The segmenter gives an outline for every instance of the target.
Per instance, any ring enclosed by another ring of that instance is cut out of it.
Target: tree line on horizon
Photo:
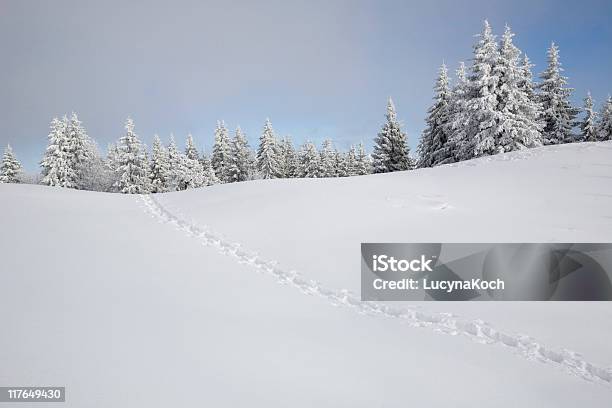
[[[573,107],[569,99],[573,90],[569,88],[560,63],[558,47],[553,43],[547,52],[548,60],[547,68],[539,75],[540,83],[533,82],[532,63],[513,43],[514,34],[507,25],[499,43],[486,20],[482,32],[474,46],[472,64],[469,69],[461,62],[452,85],[445,64],[441,66],[434,88],[434,102],[427,112],[426,125],[418,145],[416,159],[411,156],[406,135],[402,130],[393,101],[389,97],[385,122],[375,138],[373,152],[368,156],[362,143],[344,152],[338,151],[331,140],[325,140],[319,148],[308,140],[297,150],[289,137],[277,138],[269,118],[265,122],[257,150],[252,150],[239,126],[232,138],[223,120],[216,124],[212,154],[199,153],[190,134],[187,138],[184,151],[179,150],[172,135],[167,147],[156,134],[150,153],[135,133],[133,122],[129,117],[125,125],[126,132],[116,143],[109,146],[106,157],[100,156],[95,142],[87,134],[76,113],[52,120],[47,147],[41,162],[41,175],[33,181],[45,185],[88,190],[128,193],[158,193],[256,179],[341,177],[408,170],[447,164],[484,156],[555,144],[612,140],[612,98],[608,97],[600,111],[596,113],[590,93],[584,98],[584,108]],[[8,145],[0,165],[0,183],[33,182],[23,177],[21,166]],[[582,110],[584,118],[576,120]]]

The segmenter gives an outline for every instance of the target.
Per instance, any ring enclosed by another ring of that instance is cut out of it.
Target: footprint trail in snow
[[[427,312],[416,308],[402,308],[389,306],[381,302],[363,301],[355,294],[345,289],[331,289],[317,281],[306,278],[297,271],[281,269],[276,261],[266,259],[254,252],[242,247],[239,243],[231,242],[207,228],[185,220],[169,212],[157,199],[150,195],[140,195],[141,199],[147,212],[158,221],[168,224],[222,254],[234,258],[238,263],[250,265],[259,271],[272,276],[281,284],[289,285],[308,295],[314,295],[324,299],[333,305],[351,309],[360,314],[397,319],[413,327],[424,327],[439,332],[451,335],[462,335],[482,344],[496,344],[528,359],[551,364],[579,378],[612,386],[612,368],[600,367],[585,360],[580,354],[564,349],[555,350],[526,335],[506,333],[495,328],[483,321],[465,319],[450,313]]]

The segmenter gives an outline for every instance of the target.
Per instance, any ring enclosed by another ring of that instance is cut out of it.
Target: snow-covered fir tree
[[[116,143],[112,143],[108,145],[107,150],[106,164],[109,169],[114,172],[117,170],[118,166],[118,150],[117,145]]]
[[[236,130],[235,135],[231,142],[231,147],[230,154],[231,162],[229,170],[229,180],[232,182],[246,181],[252,178],[253,168],[253,155],[246,138],[239,125]]]
[[[493,69],[493,73],[498,78],[498,83],[495,89],[498,103],[497,108],[501,115],[494,134],[498,135],[496,142],[496,149],[498,153],[508,152],[525,148],[541,146],[542,142],[541,131],[542,127],[538,121],[540,114],[541,107],[536,101],[530,98],[527,92],[528,76],[525,71],[525,66],[521,64],[519,50],[513,43],[513,33],[507,25],[500,43],[499,58]]]
[[[357,154],[355,146],[351,145],[345,157],[345,167],[347,176],[353,176],[358,175]]]
[[[224,183],[232,182],[230,171],[231,161],[231,144],[228,131],[223,121],[218,121],[217,124],[214,135],[214,142],[211,161],[212,166],[218,179]]]
[[[347,156],[348,155],[335,149],[334,154],[334,163],[335,177],[349,177],[350,173]]]
[[[92,141],[87,134],[83,126],[76,113],[72,112],[66,128],[66,135],[68,146],[68,151],[71,158],[71,164],[75,173],[75,188],[83,188],[86,183],[85,174],[92,165],[92,161],[98,156],[97,149]]]
[[[167,150],[163,145],[158,135],[156,134],[153,141],[152,152],[150,163],[150,168],[149,175],[151,183],[151,192],[156,193],[166,192],[170,190],[170,182],[171,174]]]
[[[261,178],[266,179],[270,179],[278,177],[279,171],[279,160],[277,156],[278,149],[277,146],[277,142],[272,125],[269,119],[266,120],[260,140],[259,147],[257,153],[257,169]]]
[[[184,170],[182,173],[182,179],[179,180],[179,189],[183,190],[202,187],[208,185],[209,181],[205,176],[204,170],[199,160],[191,159],[185,155],[181,155],[182,167]]]
[[[581,141],[592,142],[597,141],[598,139],[596,123],[596,118],[597,114],[594,110],[594,105],[592,97],[589,91],[584,99],[584,106],[583,110],[586,115],[580,123],[581,135]]]
[[[298,176],[304,178],[315,178],[319,177],[319,155],[317,151],[316,147],[311,141],[306,141],[301,147],[299,153],[299,157]]]
[[[168,185],[170,191],[177,191],[181,189],[181,184],[187,177],[185,174],[185,166],[184,155],[179,151],[173,134],[171,134],[167,148],[167,157],[169,170]]]
[[[474,56],[467,82],[467,90],[461,108],[461,114],[454,119],[459,121],[453,125],[458,129],[457,142],[458,156],[461,161],[485,155],[491,155],[497,153],[497,143],[502,119],[498,107],[497,87],[499,80],[495,71],[495,67],[499,59],[499,53],[496,40],[488,21],[485,21],[482,33],[474,47]]]
[[[446,65],[442,63],[434,89],[435,93],[434,100],[434,104],[429,108],[426,120],[426,128],[423,132],[421,139],[418,146],[418,158],[417,167],[431,167],[440,164],[452,162],[453,156],[451,149],[449,133],[451,129],[450,122],[451,118],[450,115],[451,91],[449,87],[448,71]]]
[[[612,140],[612,97],[610,95],[607,100],[603,105],[601,110],[600,117],[597,128],[597,135],[599,141],[607,141]]]
[[[473,156],[467,147],[469,139],[464,131],[464,121],[468,120],[470,115],[466,115],[464,110],[467,102],[467,97],[469,89],[467,78],[465,62],[461,61],[456,72],[456,80],[451,93],[451,97],[449,105],[449,122],[447,127],[449,151],[451,156],[449,162],[464,160],[466,156]]]
[[[278,177],[286,178],[290,178],[297,177],[298,173],[298,162],[297,153],[290,137],[286,135],[279,143],[277,147],[277,156],[279,160],[279,172]]]
[[[74,166],[66,131],[68,124],[68,120],[66,116],[62,119],[54,118],[51,122],[51,129],[48,138],[48,145],[40,165],[42,169],[42,175],[41,184],[52,186],[71,188],[76,188],[77,173]]]
[[[521,76],[519,81],[519,85],[522,90],[526,93],[528,97],[532,102],[537,103],[539,109],[538,114],[541,115],[542,113],[541,111],[542,109],[535,91],[535,85],[533,81],[533,76],[532,69],[534,66],[527,55],[523,53],[523,56],[520,67],[521,72]]]
[[[219,183],[219,179],[216,176],[214,170],[212,166],[211,161],[206,152],[202,152],[200,163],[203,169],[203,173],[204,181],[206,186],[210,186]],[[253,166],[250,167],[253,169]]]
[[[113,191],[113,186],[115,182],[115,173],[110,168],[107,161],[100,156],[98,148],[94,141],[90,140],[89,142],[91,155],[85,164],[81,168],[79,179],[78,188],[85,190],[92,191],[109,192]]]
[[[574,142],[576,138],[572,131],[575,124],[575,118],[578,112],[570,103],[570,95],[574,89],[566,87],[567,83],[567,78],[562,75],[563,70],[559,60],[559,49],[553,42],[547,53],[548,59],[548,65],[546,70],[540,74],[541,81],[538,87],[538,94],[539,100],[542,106],[542,119],[544,123],[544,127],[542,132],[544,145]]]
[[[21,165],[15,156],[10,145],[7,145],[5,149],[4,154],[2,160],[0,164],[0,183],[20,183],[20,174],[22,170],[22,166]]]
[[[200,159],[199,154],[194,142],[193,137],[189,132],[186,141],[185,154],[188,159],[199,161]]]
[[[387,106],[386,121],[374,141],[375,145],[372,155],[373,163],[373,173],[382,173],[406,170],[412,169],[413,165],[412,160],[410,156],[405,134],[401,129],[400,123],[397,119],[396,109],[391,98],[389,98]]]
[[[148,173],[149,166],[145,149],[137,136],[134,132],[134,124],[132,119],[128,118],[125,125],[126,134],[120,138],[117,147],[117,180],[114,187],[121,193],[136,194],[148,193],[150,188],[150,183]]]
[[[369,157],[365,151],[365,147],[361,141],[357,148],[356,165],[356,175],[364,175],[372,173],[372,165],[371,161]]]
[[[318,173],[319,177],[336,177],[336,150],[334,149],[332,141],[329,139],[325,139],[322,144],[321,148],[319,152],[319,169]]]
[[[96,164],[98,156],[96,146],[88,136],[77,115],[74,111],[69,119],[65,116],[61,121],[55,117],[51,124],[51,132],[48,138],[48,146],[41,162],[42,174],[41,184],[71,188],[89,188],[92,182],[91,170]]]

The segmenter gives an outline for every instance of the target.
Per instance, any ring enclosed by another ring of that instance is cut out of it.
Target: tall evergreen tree
[[[497,108],[501,116],[494,133],[499,135],[496,144],[496,151],[501,152],[508,152],[525,148],[541,146],[541,126],[538,120],[540,113],[540,105],[529,97],[527,92],[529,77],[520,61],[520,51],[513,43],[512,39],[514,35],[507,25],[501,41],[498,60],[493,70],[498,82],[496,89],[498,104]]]
[[[320,154],[319,161],[319,172],[318,170],[319,177],[336,177],[336,165],[335,150],[332,142],[329,138],[323,141],[319,154]]]
[[[237,182],[249,180],[252,176],[252,172],[253,156],[247,140],[239,125],[238,126],[234,137],[231,142],[231,148],[230,152],[231,162],[229,170],[229,178],[231,182]]]
[[[193,137],[189,132],[187,139],[186,140],[185,154],[188,159],[199,161],[200,159],[199,154],[194,142]]]
[[[345,158],[346,174],[348,176],[355,176],[359,174],[358,170],[357,155],[356,151],[355,146],[351,145],[347,153]]]
[[[348,158],[346,154],[336,149],[334,151],[334,170],[335,177],[347,177],[350,175],[350,171],[348,163]]]
[[[417,167],[431,167],[440,164],[444,164],[452,161],[452,153],[450,143],[450,114],[451,92],[449,86],[448,71],[446,65],[442,64],[440,68],[439,73],[434,90],[435,94],[434,98],[435,102],[429,109],[426,121],[426,128],[423,132],[418,148],[418,158]]]
[[[365,151],[365,147],[361,141],[357,148],[356,165],[356,171],[357,175],[364,175],[372,173],[372,164],[368,156]]]
[[[449,123],[447,128],[449,140],[448,141],[450,156],[449,162],[454,162],[464,160],[473,156],[468,147],[469,141],[468,135],[464,132],[465,121],[466,123],[470,116],[466,114],[465,109],[469,87],[466,71],[466,67],[464,62],[460,62],[458,69],[456,71],[456,80],[452,90],[449,109]]]
[[[607,101],[603,105],[601,110],[600,117],[597,128],[598,141],[607,141],[612,140],[612,97],[609,95]]]
[[[202,187],[208,185],[209,180],[205,176],[205,171],[201,164],[199,160],[191,159],[185,155],[181,155],[182,166],[184,170],[182,173],[182,179],[179,180],[179,189],[183,190]]]
[[[278,149],[277,145],[278,143],[271,123],[269,119],[267,119],[260,139],[259,147],[257,153],[257,168],[262,179],[270,179],[278,177],[279,171],[279,160],[277,156]]]
[[[177,191],[181,190],[185,179],[187,178],[186,173],[184,155],[179,151],[173,134],[171,134],[168,146],[167,147],[167,157],[169,168],[168,188],[172,191]]]
[[[158,135],[155,135],[153,143],[151,160],[150,163],[150,170],[149,174],[151,182],[151,192],[156,193],[166,192],[170,190],[170,165],[168,159],[168,154],[166,149],[163,145]]]
[[[278,145],[278,149],[277,156],[279,159],[279,177],[290,178],[297,177],[298,173],[298,157],[290,137],[288,136],[282,139]]]
[[[485,155],[491,155],[497,153],[497,144],[500,128],[499,124],[502,120],[498,107],[497,87],[499,80],[495,71],[495,67],[499,59],[499,53],[495,37],[487,20],[485,20],[483,30],[474,48],[474,56],[470,74],[467,79],[467,89],[460,116],[458,117],[459,123],[455,123],[458,129],[458,148],[461,149],[458,153],[460,160],[465,160]]]
[[[584,109],[585,115],[584,119],[580,122],[581,136],[581,140],[588,142],[593,142],[598,140],[597,130],[596,123],[596,118],[597,114],[594,110],[594,105],[592,97],[589,91],[584,99]]]
[[[375,139],[375,143],[374,150],[372,154],[373,162],[373,169],[374,173],[382,173],[406,170],[412,169],[413,165],[409,153],[409,148],[406,141],[406,134],[402,132],[400,124],[397,118],[395,107],[391,98],[389,98],[387,106],[386,121],[381,130]]]
[[[149,192],[149,181],[148,170],[149,166],[145,149],[138,137],[134,132],[134,124],[132,119],[128,118],[125,125],[126,134],[120,138],[117,146],[118,150],[117,165],[117,181],[115,186],[119,192],[131,194],[141,194]]]
[[[90,139],[76,113],[73,111],[66,127],[69,157],[71,157],[71,165],[76,175],[75,183],[75,187],[82,188],[84,182],[85,174],[92,163],[97,156],[97,150],[92,140]]]
[[[304,178],[315,178],[319,177],[319,155],[317,151],[316,147],[311,141],[306,141],[300,149],[299,156],[299,161],[298,176]]]
[[[202,167],[203,171],[204,181],[206,186],[210,186],[216,184],[220,182],[216,176],[209,157],[204,151],[201,157],[200,163]]]
[[[119,153],[118,148],[116,143],[112,143],[108,145],[107,151],[106,164],[109,169],[114,173],[115,173],[118,167],[118,159]]]
[[[540,103],[542,104],[542,116],[544,124],[543,135],[543,141],[545,145],[573,142],[576,138],[572,132],[575,122],[575,118],[578,112],[571,104],[569,99],[573,89],[566,87],[567,83],[567,78],[562,75],[563,69],[560,64],[558,47],[553,43],[548,51],[548,65],[546,70],[540,74],[541,82],[538,86]]]
[[[211,163],[217,177],[221,182],[226,183],[231,182],[230,168],[232,160],[231,159],[231,145],[228,131],[223,121],[219,121],[215,130],[214,142]]]
[[[533,78],[532,69],[534,66],[527,55],[523,53],[523,58],[520,65],[520,70],[521,74],[519,82],[519,86],[527,95],[530,100],[534,103],[538,103],[539,110],[538,114],[541,115],[541,111],[542,107],[539,104],[538,98],[535,91],[535,86],[533,82]]]
[[[41,183],[50,186],[56,186],[70,188],[75,188],[77,180],[77,173],[73,163],[70,146],[67,136],[68,119],[65,115],[62,121],[55,117],[50,124],[51,130],[48,136],[48,145],[40,165],[42,169],[42,178]]]
[[[0,183],[20,183],[19,177],[22,170],[22,166],[16,158],[14,154],[10,145],[5,148],[4,154],[2,160],[0,164]]]

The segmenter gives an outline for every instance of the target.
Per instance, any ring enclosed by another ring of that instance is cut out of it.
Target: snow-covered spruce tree
[[[467,159],[463,155],[473,156],[466,145],[470,142],[469,136],[464,131],[464,121],[468,121],[469,117],[465,112],[465,108],[467,101],[467,97],[469,89],[466,73],[466,67],[464,62],[460,62],[456,74],[456,79],[455,84],[452,89],[449,107],[449,122],[447,127],[449,151],[449,163]]]
[[[450,106],[451,92],[449,86],[448,71],[446,65],[442,63],[434,89],[435,93],[434,100],[434,104],[429,108],[426,120],[426,128],[423,132],[421,139],[418,146],[418,158],[417,167],[431,167],[440,164],[444,164],[452,161],[452,154],[451,147],[449,143],[450,121]]]
[[[319,155],[317,151],[316,147],[311,141],[306,141],[300,149],[299,153],[299,157],[298,176],[304,178],[315,178],[319,177]]]
[[[335,177],[347,177],[350,175],[347,157],[347,154],[336,150],[334,152],[334,163]]]
[[[51,122],[51,130],[48,136],[48,145],[40,165],[42,170],[42,177],[41,184],[52,186],[56,186],[70,188],[75,188],[77,176],[76,170],[73,165],[73,159],[71,153],[66,131],[68,124],[68,120],[66,116],[62,119],[54,118]]]
[[[169,191],[177,191],[181,190],[182,181],[188,177],[185,174],[186,171],[185,166],[184,155],[179,151],[173,134],[171,134],[167,149],[167,157],[169,172],[168,180],[167,180]]]
[[[539,100],[542,105],[542,117],[544,124],[543,133],[543,142],[547,145],[574,142],[576,138],[572,131],[575,124],[575,118],[578,112],[571,104],[569,99],[573,89],[566,87],[567,83],[567,78],[561,75],[563,71],[559,59],[559,49],[553,42],[547,53],[548,59],[548,65],[546,70],[540,74],[541,81],[538,87],[538,96]]]
[[[212,184],[211,180],[216,180],[216,178],[211,178],[207,171],[214,173],[209,163],[208,169],[204,169],[201,161],[188,158],[183,152],[179,151],[173,135],[171,134],[167,150],[168,175],[167,180],[168,191],[179,191],[191,188],[196,188]]]
[[[519,87],[526,93],[528,97],[533,103],[537,103],[538,111],[538,120],[542,119],[541,118],[542,112],[542,106],[540,105],[538,97],[535,91],[535,85],[533,79],[532,69],[534,66],[527,55],[523,53],[523,58],[520,67],[521,73],[521,77],[519,81]]]
[[[497,144],[502,119],[498,107],[497,87],[499,80],[495,71],[495,67],[499,59],[499,53],[497,44],[489,23],[485,19],[483,31],[474,47],[474,58],[467,81],[467,89],[459,116],[454,119],[459,121],[453,125],[459,130],[457,134],[458,144],[458,156],[460,160],[466,160],[476,157],[498,153]]]
[[[580,122],[581,136],[581,140],[588,142],[593,142],[598,140],[597,134],[596,119],[597,114],[594,110],[594,105],[592,97],[589,91],[584,99],[584,106],[583,110],[585,114],[584,119]]]
[[[100,156],[98,148],[95,142],[91,141],[90,150],[91,148],[91,157],[87,160],[86,165],[81,166],[79,188],[84,190],[93,191],[108,192],[113,191],[113,186],[115,182],[115,173],[109,168],[107,160],[106,160]]]
[[[492,71],[498,80],[496,91],[498,104],[497,108],[501,116],[496,124],[497,128],[493,133],[498,135],[496,142],[496,150],[500,153],[513,151],[542,145],[542,138],[541,133],[542,127],[538,121],[540,114],[540,104],[530,98],[526,90],[528,80],[526,76],[525,68],[520,61],[520,51],[513,43],[512,39],[514,35],[510,27],[506,26],[500,45],[498,60]]]
[[[0,164],[0,183],[20,183],[20,174],[22,170],[22,166],[16,158],[14,154],[10,145],[6,146],[2,160]]]
[[[118,167],[118,161],[119,151],[116,143],[112,143],[108,145],[107,151],[106,164],[108,168],[114,172],[116,172],[116,171]]]
[[[246,138],[239,125],[238,126],[234,137],[231,141],[230,150],[230,155],[231,161],[229,169],[229,178],[231,182],[236,182],[245,181],[251,179],[253,171],[252,167],[253,161],[253,155]]]
[[[357,148],[356,165],[356,171],[357,175],[364,175],[372,173],[372,165],[371,161],[369,157],[365,151],[365,147],[361,141]]]
[[[347,153],[346,152],[345,162],[346,176],[353,176],[358,175],[357,155],[356,151],[355,146],[351,145]]]
[[[199,161],[191,159],[185,155],[180,155],[183,162],[183,167],[185,170],[183,173],[183,179],[179,183],[179,188],[183,190],[202,187],[208,185],[208,181],[205,175],[204,169]]]
[[[336,177],[336,158],[335,156],[336,150],[334,149],[332,141],[329,139],[325,139],[322,144],[321,148],[319,152],[319,172],[318,170],[319,177]]]
[[[409,148],[406,141],[406,134],[402,132],[400,124],[397,118],[395,107],[391,98],[389,98],[387,106],[386,121],[381,130],[375,139],[375,146],[372,154],[373,164],[373,173],[382,173],[407,170],[412,168],[413,164],[409,154]]]
[[[149,165],[144,147],[134,132],[134,124],[132,119],[128,118],[125,125],[126,134],[119,139],[117,146],[117,180],[114,187],[121,193],[136,194],[148,193],[150,188],[150,183],[148,175],[148,171]]]
[[[89,171],[93,164],[92,162],[98,157],[97,149],[93,141],[90,139],[76,113],[72,112],[66,128],[66,136],[68,144],[68,151],[71,158],[73,168],[76,175],[75,184],[75,188],[83,189],[92,184],[91,178],[92,176]]]
[[[199,161],[200,159],[199,154],[194,142],[193,137],[189,132],[186,141],[185,154],[188,159]]]
[[[276,137],[271,123],[269,119],[266,120],[260,140],[259,147],[257,153],[257,168],[261,178],[268,179],[277,178],[279,174],[279,159],[277,155],[278,150]]]
[[[600,117],[597,128],[597,135],[599,141],[607,141],[612,140],[612,97],[610,95],[607,100],[603,105],[601,110]]]
[[[279,160],[279,172],[278,177],[286,178],[290,178],[297,177],[298,173],[298,161],[297,154],[291,139],[289,136],[286,136],[278,143],[277,148],[277,156]]]
[[[170,167],[167,150],[163,145],[158,135],[156,134],[153,141],[152,152],[150,163],[150,168],[149,175],[151,183],[151,192],[156,193],[160,193],[170,191],[170,180],[171,176],[170,171]]]
[[[218,121],[214,136],[214,142],[211,161],[212,166],[218,179],[223,183],[233,182],[232,181],[230,173],[231,159],[231,144],[228,131],[223,121]]]
[[[216,176],[209,157],[204,151],[201,157],[200,163],[203,170],[203,174],[204,182],[206,186],[210,186],[219,183],[219,179]],[[253,166],[250,167],[253,168]]]

